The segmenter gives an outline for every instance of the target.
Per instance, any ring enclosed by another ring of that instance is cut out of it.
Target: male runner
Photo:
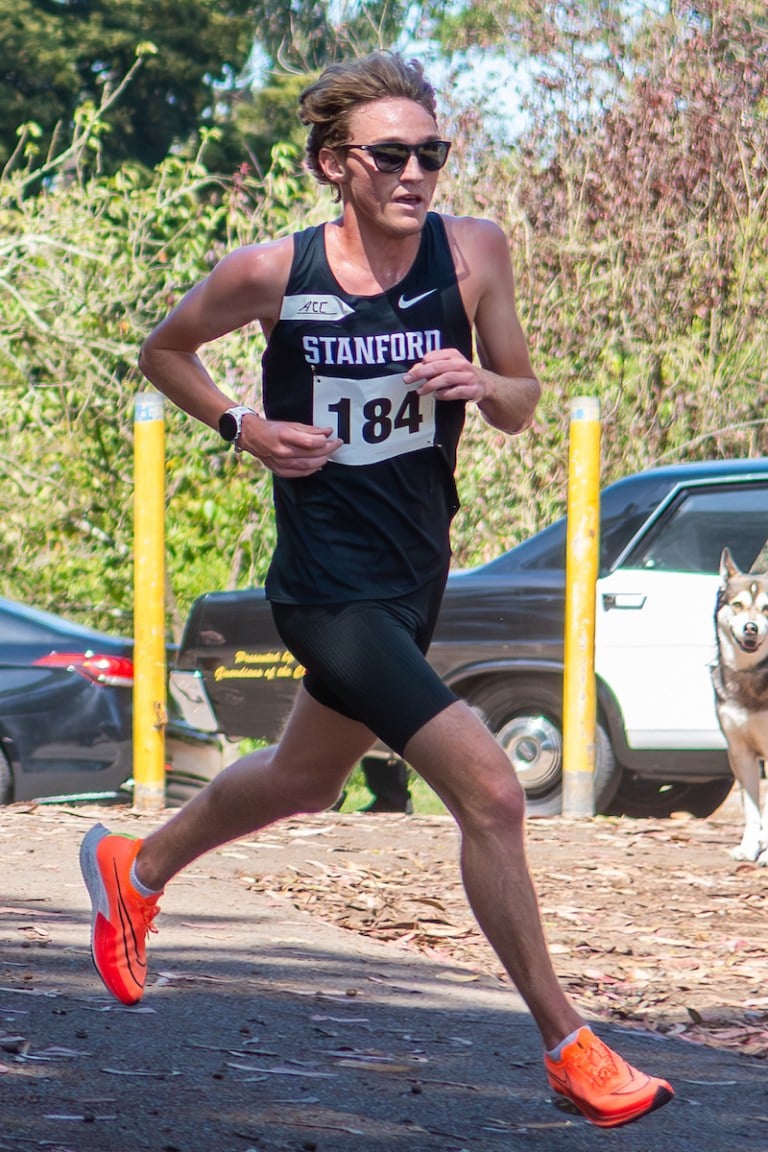
[[[341,207],[335,220],[271,243],[250,245],[230,253],[152,332],[140,353],[143,373],[176,404],[272,471],[278,536],[266,584],[278,632],[307,672],[280,744],[239,759],[143,842],[94,827],[85,837],[80,858],[94,908],[92,953],[106,988],[127,1005],[142,996],[146,969],[145,940],[167,881],[202,853],[298,812],[321,812],[334,803],[350,771],[378,737],[431,784],[461,828],[461,873],[472,911],[536,1019],[549,1083],[599,1126],[623,1125],[671,1100],[672,1087],[631,1067],[592,1033],[561,990],[549,957],[524,851],[522,790],[505,754],[470,708],[445,686],[425,659],[450,562],[449,527],[458,505],[453,473],[467,403],[476,404],[488,424],[511,435],[527,427],[540,393],[515,309],[513,275],[505,236],[488,220],[442,216],[429,209],[450,146],[438,133],[433,90],[418,65],[388,52],[329,67],[301,96],[300,117],[309,128],[306,163],[319,181],[333,186]],[[263,414],[236,405],[212,380],[197,354],[200,347],[251,321],[259,321],[268,341],[263,359]]]

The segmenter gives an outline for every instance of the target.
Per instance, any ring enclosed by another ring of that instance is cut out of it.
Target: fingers
[[[299,477],[312,474],[324,466],[330,455],[343,443],[337,438],[332,436],[332,429],[275,421],[260,421],[258,443],[243,441],[243,447],[261,460],[265,466],[278,475],[288,477]]]
[[[310,457],[297,457],[283,458],[266,456],[268,457],[260,457],[265,466],[276,475],[289,478],[297,478],[310,475],[320,470],[327,461],[327,456],[321,457],[314,456]]]
[[[458,399],[478,401],[484,397],[485,391],[482,379],[476,367],[456,349],[445,349],[428,353],[403,376],[404,383],[416,386],[416,390],[421,396],[433,392],[443,399]]]
[[[289,458],[294,455],[308,457],[327,457],[339,443],[337,439],[332,438],[332,428],[319,428],[287,423],[275,423],[276,442],[273,454],[281,458]]]

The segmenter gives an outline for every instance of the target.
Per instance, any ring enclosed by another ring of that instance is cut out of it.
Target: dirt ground
[[[732,860],[728,852],[741,836],[740,803],[736,791],[708,821],[682,816],[666,820],[592,819],[548,819],[528,823],[528,853],[555,966],[568,992],[581,1009],[597,1017],[760,1058],[768,1057],[768,990],[765,983],[768,936],[765,898],[768,870]],[[285,901],[337,926],[466,967],[468,981],[480,974],[507,979],[468,911],[457,870],[458,837],[450,817],[324,814],[271,827],[259,837],[258,869],[251,867],[255,856],[247,851],[238,874],[243,887],[277,902]],[[286,855],[284,849],[301,835],[301,853]],[[269,847],[280,848],[270,868]],[[307,822],[314,834],[307,850]],[[237,856],[237,845],[225,850]]]
[[[328,814],[293,820],[223,847],[191,865],[168,888],[150,945],[147,997],[130,1009],[107,995],[89,961],[89,908],[77,861],[82,835],[98,819],[120,833],[143,836],[171,813],[137,814],[126,805],[69,804],[11,805],[0,811],[0,1152],[45,1149],[57,1152],[361,1152],[521,1152],[593,1152],[609,1138],[613,1152],[766,1152],[765,1008],[761,985],[766,953],[759,926],[765,870],[737,865],[726,854],[739,829],[733,817],[706,822],[544,821],[530,825],[530,853],[556,965],[569,989],[612,1048],[675,1085],[675,1105],[607,1136],[555,1103],[542,1071],[538,1031],[474,927],[457,881],[457,835],[449,818]]]

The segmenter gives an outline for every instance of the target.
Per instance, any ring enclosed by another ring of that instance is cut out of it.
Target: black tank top
[[[429,350],[454,347],[472,359],[472,332],[462,302],[444,224],[439,214],[428,213],[415,262],[400,284],[373,297],[345,294],[330,270],[325,253],[323,226],[307,229],[294,236],[294,256],[280,315],[263,356],[263,399],[266,418],[331,428],[344,443],[319,472],[301,479],[272,478],[278,539],[266,581],[267,598],[278,602],[314,604],[405,595],[445,571],[450,558],[449,525],[459,505],[453,476],[465,412],[464,402],[421,397],[403,383],[401,376]]]

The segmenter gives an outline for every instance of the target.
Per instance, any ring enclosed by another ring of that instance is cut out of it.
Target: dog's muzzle
[[[757,649],[759,642],[759,631],[757,625],[753,622],[748,622],[744,627],[740,642],[743,649],[748,652],[753,652]]]

